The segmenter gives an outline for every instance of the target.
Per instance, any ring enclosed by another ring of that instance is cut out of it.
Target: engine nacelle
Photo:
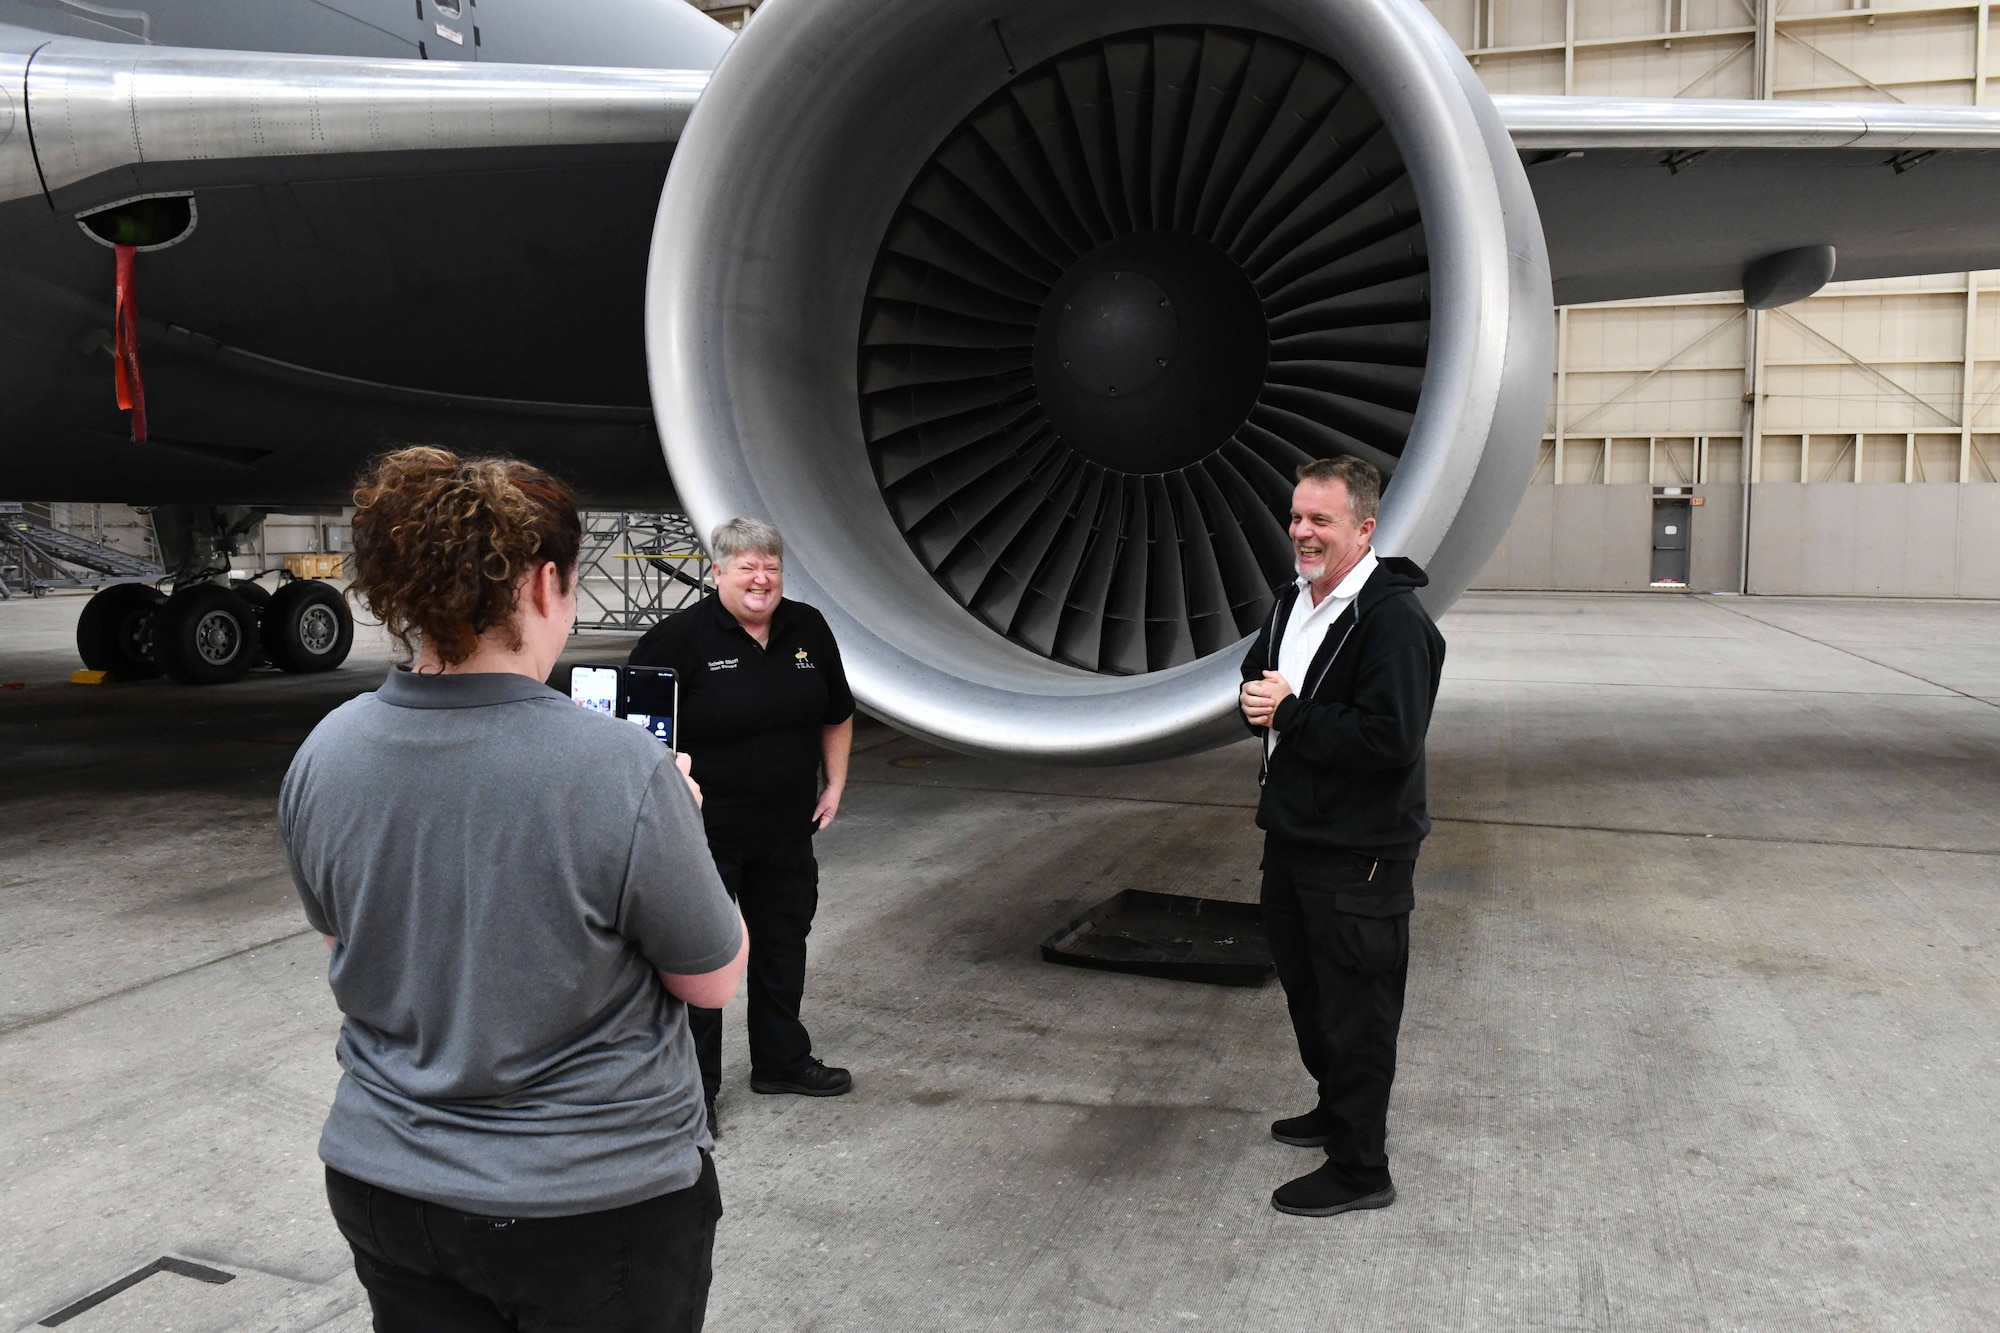
[[[654,409],[679,494],[702,530],[740,513],[771,519],[787,537],[789,592],[827,614],[863,705],[902,728],[962,751],[1074,762],[1124,762],[1195,750],[1237,738],[1238,659],[1292,569],[1284,526],[1294,468],[1310,458],[1358,453],[1389,476],[1375,546],[1425,565],[1434,612],[1460,594],[1498,543],[1528,481],[1546,408],[1553,329],[1548,263],[1526,174],[1489,98],[1443,30],[1411,0],[1026,0],[1000,10],[971,0],[772,0],[726,56],[681,137],[656,224],[646,303]]]

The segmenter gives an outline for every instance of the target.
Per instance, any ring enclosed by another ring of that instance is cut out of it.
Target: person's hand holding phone
[[[698,808],[702,805],[702,794],[700,786],[691,776],[691,757],[685,753],[675,753],[675,765],[685,780]]]

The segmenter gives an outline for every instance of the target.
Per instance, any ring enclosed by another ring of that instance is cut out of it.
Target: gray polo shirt
[[[714,870],[697,808],[666,747],[633,724],[587,711],[533,679],[509,674],[422,676],[396,669],[378,691],[355,698],[326,717],[299,750],[280,792],[279,825],[308,921],[336,939],[328,979],[344,1018],[336,1053],[344,1072],[320,1142],[323,1161],[376,1186],[469,1212],[505,1216],[562,1216],[620,1207],[694,1184],[709,1137],[685,1006],[667,993],[654,970],[699,975],[730,963],[740,944],[739,919]]]

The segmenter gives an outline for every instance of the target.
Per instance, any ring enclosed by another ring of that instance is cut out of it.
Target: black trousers
[[[747,969],[748,1043],[753,1076],[785,1077],[805,1067],[813,1048],[800,1016],[807,960],[807,940],[818,904],[818,872],[810,833],[753,848],[711,841],[711,851],[723,885],[740,907],[751,942]],[[688,1014],[707,1100],[715,1100],[722,1081],[722,1011],[689,1007]]]
[[[377,1333],[700,1333],[710,1288],[713,1240],[722,1208],[715,1166],[704,1153],[700,1179],[691,1187],[626,1207],[565,1217],[509,1219],[466,1214],[383,1189],[327,1168],[326,1181],[331,1212],[354,1253],[356,1272],[369,1296]]]
[[[1386,1148],[1387,1118],[1408,969],[1410,880],[1414,862],[1381,862],[1372,881],[1366,879],[1372,859],[1343,853],[1283,851],[1267,845],[1261,894],[1264,923],[1304,1066],[1319,1088],[1318,1106],[1330,1126],[1326,1155],[1346,1187],[1373,1192],[1391,1184]]]

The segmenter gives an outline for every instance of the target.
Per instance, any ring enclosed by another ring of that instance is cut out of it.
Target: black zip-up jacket
[[[1262,789],[1256,820],[1258,826],[1296,845],[1367,853],[1382,860],[1413,860],[1430,827],[1426,801],[1425,739],[1445,657],[1445,641],[1414,592],[1429,582],[1422,569],[1406,557],[1379,557],[1379,564],[1351,606],[1329,626],[1304,680],[1291,682],[1294,693],[1281,703],[1273,718],[1280,736],[1260,777]],[[1300,589],[1294,584],[1281,591],[1271,616],[1241,664],[1246,683],[1276,668],[1282,636]]]

